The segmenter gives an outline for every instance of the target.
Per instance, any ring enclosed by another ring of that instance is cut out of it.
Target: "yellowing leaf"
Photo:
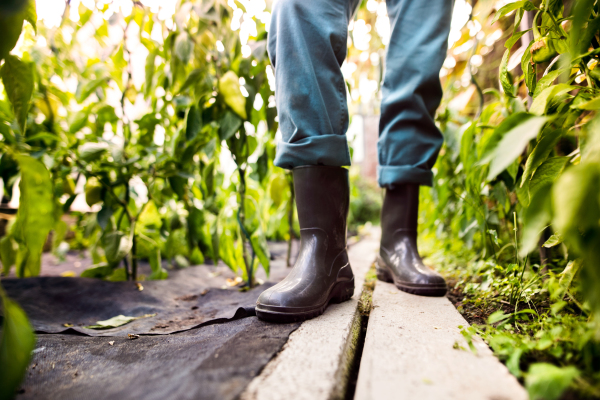
[[[83,328],[92,329],[108,329],[118,327],[126,324],[138,319],[146,318],[156,316],[156,314],[147,314],[140,317],[135,317],[120,315],[111,318],[107,320],[102,321],[98,321],[95,325],[86,326]]]
[[[219,81],[219,86],[220,94],[223,96],[225,103],[243,119],[247,119],[247,115],[245,107],[246,105],[246,99],[241,93],[238,76],[232,71],[229,71],[223,75]]]

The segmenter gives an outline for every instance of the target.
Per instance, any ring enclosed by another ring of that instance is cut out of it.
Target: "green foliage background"
[[[137,1],[130,15],[118,12],[105,19],[108,3],[93,9],[67,7],[60,26],[50,29],[38,23],[33,2],[7,3],[0,16],[0,52],[3,93],[0,97],[0,168],[5,200],[10,200],[13,185],[19,182],[21,207],[0,243],[0,257],[5,275],[14,265],[18,277],[39,275],[41,252],[51,231],[53,251],[58,251],[67,229],[64,219],[80,191],[97,212],[80,215],[71,246],[89,247],[95,266],[81,275],[112,280],[139,279],[137,261],[146,257],[153,268],[148,280],[168,277],[161,260],[182,267],[209,259],[223,261],[252,285],[256,268],[270,269],[266,239],[289,239],[294,230],[290,175],[272,165],[277,122],[265,48],[266,33],[262,24],[246,45],[232,29],[233,10],[222,0],[180,2],[171,24]],[[439,265],[453,281],[459,311],[481,322],[463,330],[465,338],[479,333],[527,387],[532,399],[555,399],[567,392],[583,398],[600,398],[600,290],[600,116],[600,75],[598,71],[600,6],[596,1],[526,0],[499,4],[493,0],[474,1],[469,20],[452,41],[442,75],[445,97],[437,118],[447,140],[435,167],[436,185],[422,193],[422,239],[431,262]],[[382,72],[385,38],[383,1],[364,1],[351,28],[348,66],[354,64],[354,73],[347,77],[354,112],[377,113],[377,92],[370,98],[360,85],[365,78],[378,85]],[[0,358],[0,398],[11,398],[23,372],[7,374],[4,359],[18,357],[17,371],[24,371],[35,339],[22,310],[2,293],[4,313]],[[352,220],[359,224],[377,218],[378,193],[361,182],[353,192]],[[134,44],[145,47],[144,78],[141,83],[135,79]],[[370,32],[368,50],[361,46],[357,31]],[[142,115],[131,119],[137,104],[146,104]],[[520,23],[531,16],[532,29]],[[21,54],[12,50],[20,39]]]

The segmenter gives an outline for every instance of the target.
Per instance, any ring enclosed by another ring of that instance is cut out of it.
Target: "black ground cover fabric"
[[[2,280],[2,285],[9,296],[23,307],[37,333],[57,333],[75,331],[92,336],[126,336],[130,334],[140,334],[153,335],[179,332],[209,323],[238,319],[254,315],[254,305],[260,293],[285,277],[289,271],[285,264],[286,243],[275,243],[270,245],[272,255],[271,274],[267,282],[247,292],[241,292],[235,287],[228,287],[225,283],[235,275],[224,265],[205,265],[170,271],[168,280],[142,282],[143,291],[132,282],[111,282],[87,278],[75,278],[56,276],[45,276],[24,279],[6,278]],[[119,327],[102,330],[87,329],[86,326],[120,315],[139,317],[152,314],[156,316],[138,319]],[[54,271],[61,272],[60,266],[53,266]]]
[[[17,399],[89,399],[235,399],[285,343],[290,333],[298,327],[300,323],[284,324],[263,323],[254,316],[221,324],[214,324],[171,335],[143,336],[133,340],[123,337],[94,337],[64,334],[40,334],[33,359]]]

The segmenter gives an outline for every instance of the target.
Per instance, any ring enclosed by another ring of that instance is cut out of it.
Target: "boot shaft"
[[[382,235],[382,245],[387,248],[392,245],[394,233],[400,231],[407,235],[416,237],[418,218],[419,192],[419,185],[413,184],[406,184],[397,186],[393,189],[386,189],[385,197],[382,209],[381,217]]]
[[[341,167],[319,166],[304,166],[293,168],[294,184],[299,224],[301,229],[319,228],[325,231],[329,238],[330,245],[340,249],[346,247],[347,226],[346,222],[349,208],[349,179],[348,170]]]

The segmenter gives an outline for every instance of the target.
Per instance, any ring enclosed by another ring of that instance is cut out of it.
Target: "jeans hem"
[[[427,170],[410,166],[378,166],[378,182],[380,187],[393,188],[398,185],[407,184],[416,184],[424,186],[433,186],[433,173],[431,170]]]
[[[350,153],[347,140],[345,135],[324,135],[320,136],[312,136],[290,143],[280,141],[277,145],[277,150],[274,164],[279,167],[287,169],[292,169],[296,167],[310,165],[320,165],[341,167],[351,165]]]

